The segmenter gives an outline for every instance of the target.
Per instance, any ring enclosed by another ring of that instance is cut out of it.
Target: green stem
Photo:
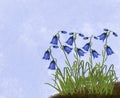
[[[74,42],[73,40],[74,44],[74,47],[76,48],[74,48],[76,56],[76,61],[77,59],[76,66],[77,69],[75,70],[78,72],[75,72],[75,77],[74,75],[75,81],[80,77],[78,77],[79,73],[79,64],[78,66],[79,62],[79,60],[78,62],[79,58],[77,52],[76,37],[77,33],[75,33],[73,37]]]
[[[106,48],[109,35],[110,37],[110,32],[108,32],[107,35],[104,46],[103,55],[104,53],[102,61],[102,65],[103,67],[106,60],[104,59],[107,59],[107,55],[105,54],[106,50]]]
[[[90,45],[90,53],[91,63],[90,61],[91,65],[91,69],[93,64],[92,54],[92,50],[91,45],[92,47],[92,42],[93,34],[90,38],[90,43],[89,41]]]
[[[78,57],[77,50],[76,39],[76,33],[74,36],[74,44],[75,48],[74,48],[77,58],[77,63],[79,58]]]
[[[68,65],[70,68],[72,74],[72,68],[69,61],[67,56],[64,50],[63,51],[63,46],[60,40],[60,36],[58,32],[58,40],[61,48],[65,56],[67,63],[68,61]]]
[[[51,51],[51,46],[49,49],[51,58],[55,61],[58,72],[59,70],[60,75],[64,82],[65,84],[65,81],[64,76],[63,76],[61,71],[57,64],[56,58],[54,58]],[[55,76],[55,80],[56,82],[56,78]]]

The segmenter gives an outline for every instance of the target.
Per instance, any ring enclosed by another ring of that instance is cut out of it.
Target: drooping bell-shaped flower
[[[85,37],[82,39],[86,40],[90,38],[89,37]]]
[[[72,36],[65,42],[69,45],[73,45],[74,39],[74,37]]]
[[[84,45],[83,48],[85,51],[88,51],[90,47],[90,43],[88,43]]]
[[[73,49],[65,45],[64,47],[63,45],[63,49],[68,55],[72,50]]]
[[[119,37],[118,36],[114,31],[113,34],[115,37]]]
[[[58,44],[58,38],[56,34],[55,37],[54,35],[50,43],[56,45]]]
[[[93,58],[98,58],[99,54],[100,55],[97,51],[93,50],[92,49],[92,54]]]
[[[112,49],[108,46],[106,46],[106,52],[108,56],[113,54],[114,53]]]
[[[48,60],[50,59],[50,52],[47,50],[44,54],[43,59]]]
[[[108,29],[104,28],[104,31],[110,31]]]
[[[81,33],[79,33],[80,38],[81,37],[83,37],[85,36]]]
[[[67,31],[61,31],[62,34],[67,34]]]
[[[59,48],[59,46],[55,45],[54,44],[53,48]]]
[[[56,68],[56,64],[54,60],[53,59],[50,63],[50,64],[48,68],[48,69],[53,70],[57,69]]]
[[[75,33],[71,32],[70,31],[69,35],[73,35]]]
[[[107,35],[107,33],[103,33],[97,37],[99,37],[99,39],[104,41],[106,39]]]
[[[79,56],[79,57],[84,56],[85,52],[81,49],[77,48],[77,52]]]
[[[99,38],[95,36],[94,35],[94,39],[98,40],[97,39]]]

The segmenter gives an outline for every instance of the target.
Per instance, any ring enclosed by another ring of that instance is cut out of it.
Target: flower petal
[[[64,51],[65,51],[68,55],[72,50],[73,49],[67,46],[63,46]]]
[[[90,38],[89,37],[85,37],[82,39],[86,40]]]
[[[99,37],[99,39],[104,41],[106,39],[107,35],[107,33],[103,33],[97,37]]]
[[[61,31],[62,34],[67,34],[67,31]]]
[[[90,43],[88,43],[84,45],[83,48],[84,50],[88,51],[90,47]]]
[[[48,60],[50,59],[50,52],[47,50],[44,54],[43,59]]]
[[[112,49],[108,46],[106,48],[106,52],[108,56],[113,54],[114,53]]]
[[[119,37],[118,36],[114,31],[113,34],[115,37]]]
[[[72,35],[66,42],[68,45],[73,45],[74,39]]]
[[[83,37],[85,36],[81,33],[79,33],[79,36]]]
[[[54,35],[50,43],[56,45],[58,44],[58,38],[56,34],[55,37]]]
[[[53,48],[59,48],[59,46],[54,45]]]
[[[56,67],[56,64],[54,60],[52,61],[51,62],[48,68],[48,69],[55,70],[56,69],[55,65]]]
[[[104,28],[104,31],[110,31],[108,29]]]
[[[94,39],[98,40],[97,39],[99,38],[95,36],[94,35]]]
[[[79,57],[84,56],[84,52],[85,53],[82,49],[77,48],[77,52],[79,56]]]
[[[92,54],[93,58],[99,58],[97,57],[101,54],[97,53],[97,51],[93,50],[92,50]]]
[[[75,33],[71,32],[70,31],[69,35],[73,35]]]

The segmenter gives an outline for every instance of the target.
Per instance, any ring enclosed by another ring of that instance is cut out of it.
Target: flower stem
[[[91,69],[92,67],[93,62],[92,57],[92,50],[91,45],[92,47],[92,42],[93,34],[90,38],[90,43],[89,41],[90,45],[90,57],[91,61],[90,59]]]
[[[74,48],[76,56],[76,61],[77,59],[76,66],[77,69],[75,70],[78,72],[75,72],[75,77],[74,75],[75,81],[80,77],[78,77],[79,73],[79,64],[78,66],[79,62],[78,64],[79,60],[78,62],[79,58],[77,52],[76,37],[77,33],[75,33],[74,36],[74,42],[73,40],[74,44],[74,47],[76,48]]]
[[[68,63],[69,68],[70,68],[72,74],[72,68],[69,61],[67,56],[64,50],[63,51],[63,46],[60,40],[60,36],[58,32],[58,41],[63,52],[65,56],[66,60]]]
[[[61,71],[57,64],[56,58],[54,58],[51,51],[51,46],[49,49],[51,58],[54,60],[58,71],[59,71],[59,73],[65,84],[65,81],[64,76],[63,76]],[[56,78],[55,76],[55,80],[56,82]]]
[[[110,37],[110,32],[107,32],[107,36],[105,40],[104,48],[103,53],[102,66],[103,67],[105,62],[107,58],[107,55],[105,55],[106,48],[108,39],[109,35]]]

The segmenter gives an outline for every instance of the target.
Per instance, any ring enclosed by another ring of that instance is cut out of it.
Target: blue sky
[[[50,72],[47,68],[50,62],[46,62],[41,59],[45,50],[47,49],[50,41],[52,37],[57,31],[61,30],[65,30],[69,32],[74,31],[81,32],[86,35],[92,35],[90,34],[98,35],[102,33],[104,28],[108,28],[118,33],[119,37],[111,41],[110,42],[115,52],[115,54],[111,57],[109,61],[113,60],[111,61],[116,65],[115,67],[117,75],[120,77],[120,72],[119,74],[120,66],[120,43],[119,45],[120,39],[120,12],[119,14],[120,8],[120,0],[0,0],[0,98],[49,98],[47,97],[57,92],[43,83],[51,81],[51,77]]]

